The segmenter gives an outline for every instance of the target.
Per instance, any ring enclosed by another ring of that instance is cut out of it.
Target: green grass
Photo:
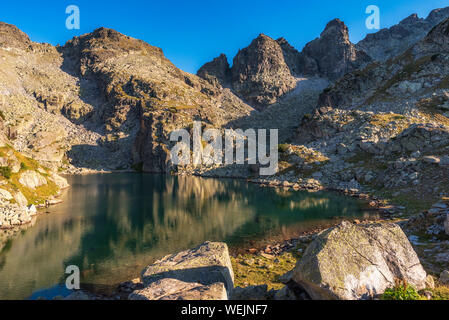
[[[416,291],[414,287],[404,282],[397,282],[395,286],[391,288],[386,289],[381,298],[383,300],[421,300],[425,299]]]
[[[12,171],[10,167],[8,166],[4,167],[0,167],[0,173],[4,178],[9,179],[10,179],[12,175]]]
[[[279,281],[279,277],[291,270],[295,267],[298,257],[291,253],[287,252],[270,260],[262,256],[249,254],[245,254],[230,258],[233,267],[235,279],[235,286],[243,287],[261,285],[268,285],[268,290],[273,289],[278,290],[285,286]]]

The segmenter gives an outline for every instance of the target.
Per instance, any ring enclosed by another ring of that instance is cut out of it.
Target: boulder
[[[439,281],[444,284],[449,285],[449,271],[447,270],[443,270],[445,271],[441,272],[440,276]]]
[[[2,189],[0,189],[0,199],[9,200],[13,199],[13,197],[9,191]]]
[[[64,178],[55,173],[53,173],[50,177],[51,180],[61,189],[65,189],[69,187],[71,187],[70,186],[67,181],[68,180]]]
[[[28,170],[24,172],[20,175],[19,182],[20,183],[24,186],[29,188],[34,189],[40,186],[47,184],[47,180],[43,176],[36,172],[31,170]]]
[[[14,198],[16,202],[19,206],[26,206],[28,205],[28,201],[26,197],[19,191],[18,191],[14,194]]]
[[[167,278],[174,279],[190,283],[198,283],[207,286],[216,283],[224,283],[229,297],[233,288],[234,276],[227,245],[225,243],[213,242],[205,242],[205,243],[193,249],[167,256],[147,267],[142,271],[141,279],[144,285],[148,286],[154,282]]]
[[[333,299],[353,300],[362,299],[368,299],[383,293],[386,288],[393,287],[397,279],[405,280],[419,290],[425,288],[426,274],[417,256],[405,234],[397,224],[390,224],[354,225],[348,222],[344,222],[338,226],[322,232],[308,247],[303,257],[298,263],[294,270],[293,280],[305,289],[312,299],[320,300]]]
[[[228,296],[224,284],[221,282],[214,283],[209,285],[203,285],[199,283],[185,282],[171,278],[166,278],[151,283],[150,285],[140,290],[136,290],[129,295],[128,299],[131,300],[227,300]]]

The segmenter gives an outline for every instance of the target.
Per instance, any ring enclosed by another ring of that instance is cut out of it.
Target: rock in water
[[[141,290],[137,290],[129,295],[129,300],[227,300],[227,293],[224,284],[220,282],[207,285],[203,285],[199,283],[190,283],[170,278],[166,278],[152,283],[147,287]]]
[[[198,247],[165,257],[144,269],[141,276],[142,281],[145,286],[149,286],[153,283],[166,278],[175,279],[184,282],[199,284],[207,286],[217,283],[223,283],[229,296],[233,288],[234,276],[227,245],[225,243],[213,242],[206,242]]]
[[[394,286],[396,279],[402,279],[419,290],[425,288],[426,274],[416,254],[406,236],[397,224],[377,224],[362,226],[343,222],[340,226],[322,232],[308,247],[303,257],[298,263],[294,271],[293,280],[304,288],[313,300],[334,299],[352,300],[361,299],[368,299],[376,295],[383,293],[386,288]]]

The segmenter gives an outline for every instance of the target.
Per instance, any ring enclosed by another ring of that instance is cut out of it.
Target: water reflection
[[[7,236],[0,231],[0,299],[21,299],[29,297],[33,291],[51,287],[63,282],[65,266],[78,265],[82,272],[82,283],[96,288],[112,286],[122,281],[137,277],[139,272],[144,266],[169,253],[195,246],[206,240],[221,240],[236,245],[247,239],[283,232],[288,228],[306,228],[313,224],[340,216],[359,216],[365,214],[361,209],[361,203],[353,199],[329,193],[288,192],[249,184],[243,181],[131,174],[113,174],[109,175],[78,176],[69,178],[72,188],[66,191],[63,204],[53,207],[47,215],[39,217],[33,227],[26,227]]]

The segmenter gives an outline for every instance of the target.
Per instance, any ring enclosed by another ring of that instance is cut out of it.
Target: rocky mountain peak
[[[210,62],[205,64],[198,70],[197,75],[202,78],[214,85],[219,85],[217,84],[224,85],[230,81],[230,75],[231,70],[229,65],[228,60],[225,54],[220,54],[220,57],[215,58]]]
[[[340,19],[334,19],[328,23],[320,37],[308,43],[304,48],[302,52],[302,69],[304,74],[309,75],[319,75],[330,79],[335,80],[347,73],[359,68],[363,65],[371,61],[370,57],[362,51],[356,49],[349,39],[348,27]]]
[[[276,102],[278,97],[293,89],[296,85],[296,80],[292,75],[290,69],[285,60],[283,51],[278,42],[261,33],[247,48],[240,50],[234,59],[231,71],[231,78],[232,86],[235,92],[244,99],[255,106],[259,107]]]
[[[426,19],[419,18],[417,14],[413,14],[403,20],[398,24],[393,26],[368,35],[361,41],[357,44],[357,48],[366,52],[369,56],[378,61],[385,61],[402,53],[424,38],[430,30],[445,19],[449,17],[449,7],[432,10]]]
[[[32,43],[29,37],[23,32],[13,25],[2,22],[0,22],[0,47],[20,49],[24,50],[28,49],[32,49]]]
[[[290,69],[291,73],[294,75],[300,75],[302,70],[301,69],[300,64],[301,66],[301,55],[299,51],[291,45],[288,42],[285,38],[281,37],[275,41],[280,45],[283,52],[285,61]]]
[[[337,18],[329,22],[326,26],[324,30],[321,34],[321,38],[326,38],[333,39],[334,42],[339,42],[337,43],[346,42],[350,43],[349,42],[349,31],[347,27],[344,22]]]
[[[416,23],[420,21],[423,21],[424,19],[417,17],[419,16],[415,13],[413,14],[412,14],[406,18],[399,22],[399,25],[407,25]]]
[[[440,8],[432,10],[426,19],[427,22],[433,25],[437,25],[448,17],[449,17],[449,7],[445,7],[447,8]]]

